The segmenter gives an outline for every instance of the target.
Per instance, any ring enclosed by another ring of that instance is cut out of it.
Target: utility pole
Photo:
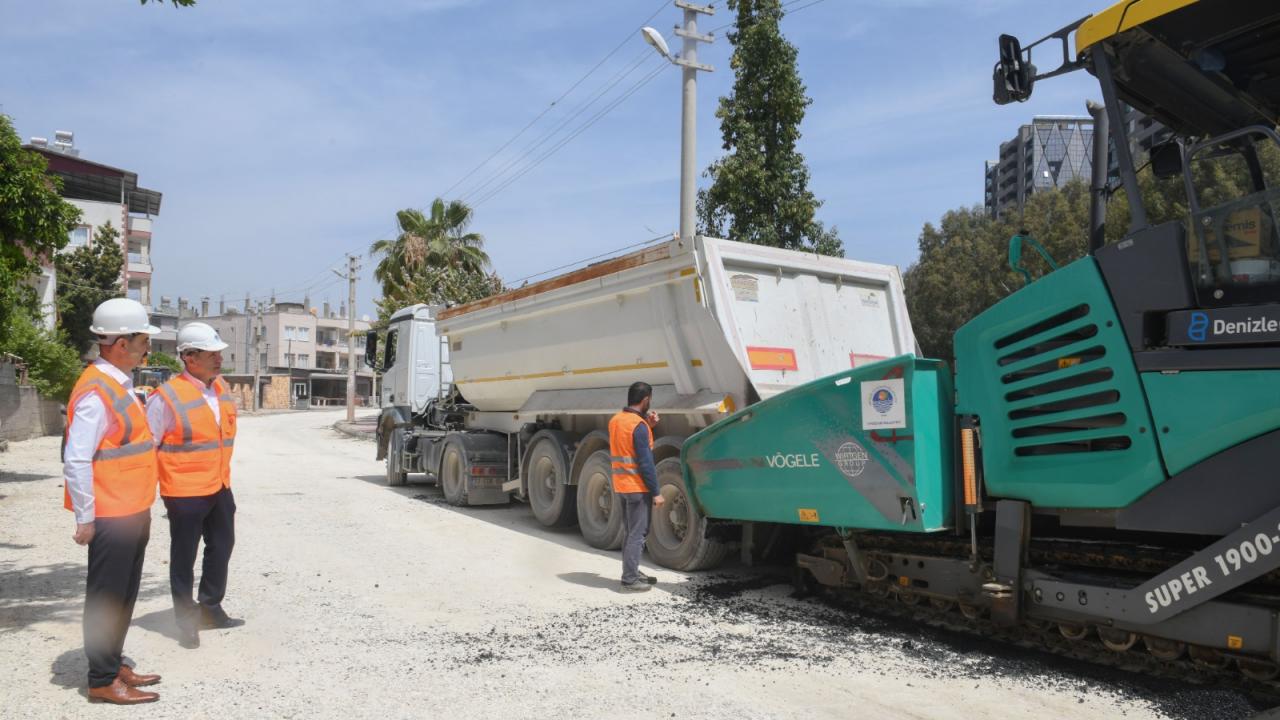
[[[697,43],[713,43],[713,35],[699,33],[697,27],[698,15],[714,15],[714,7],[692,3],[687,0],[674,0],[674,5],[683,11],[683,24],[674,27],[674,35],[683,39],[682,54],[672,57],[665,41],[657,31],[648,27],[642,28],[641,34],[662,56],[682,69],[682,124],[681,147],[680,214],[679,236],[682,242],[692,243],[696,235],[696,78],[698,72],[711,72],[714,68],[697,62]]]
[[[674,62],[681,66],[683,90],[682,105],[681,178],[680,205],[680,237],[686,243],[692,243],[696,232],[696,180],[697,176],[696,157],[696,80],[698,71],[712,71],[711,67],[697,63],[697,46],[699,42],[712,43],[714,38],[697,32],[697,19],[699,14],[711,15],[715,11],[710,7],[677,0],[673,3],[684,11],[683,26],[675,29],[674,34],[683,39],[682,56]]]
[[[354,412],[356,373],[355,357],[354,322],[356,298],[356,285],[357,273],[359,269],[357,255],[348,255],[347,270],[345,274],[334,270],[335,274],[347,280],[349,287],[349,297],[347,307],[348,320],[347,353],[348,362],[346,404],[346,422],[354,422]]]
[[[259,351],[259,342],[261,335],[260,331],[261,323],[261,304],[253,316],[252,330],[253,348],[252,361],[254,369],[252,392],[252,405],[251,412],[256,413],[259,409],[259,390],[261,366]]]

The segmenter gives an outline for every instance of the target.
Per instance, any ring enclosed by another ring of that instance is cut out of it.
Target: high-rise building
[[[1014,138],[1001,144],[998,160],[984,162],[984,204],[991,217],[998,217],[1010,211],[1020,212],[1027,198],[1035,192],[1062,186],[1075,179],[1089,184],[1092,178],[1093,120],[1089,117],[1065,116],[1035,116],[1030,124],[1021,126]],[[1140,112],[1126,106],[1124,120],[1135,164],[1141,165],[1152,147],[1168,139],[1171,133],[1160,123]],[[1113,151],[1109,157],[1109,182],[1116,184],[1118,176],[1118,164]]]
[[[994,218],[1011,211],[1020,211],[1027,198],[1035,192],[1062,186],[1075,179],[1090,182],[1093,133],[1093,120],[1088,117],[1060,116],[1035,116],[1030,124],[1022,125],[1014,137],[1000,145],[999,159],[995,162],[987,161],[984,168],[986,209]]]

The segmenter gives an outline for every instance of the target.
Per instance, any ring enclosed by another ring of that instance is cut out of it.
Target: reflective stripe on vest
[[[75,419],[75,407],[87,393],[97,393],[101,399],[108,419],[108,429],[92,458],[92,468],[95,517],[119,517],[146,511],[154,501],[156,490],[157,462],[154,451],[155,445],[142,406],[124,386],[94,364],[83,371],[72,392],[67,409],[67,427],[71,428]],[[73,509],[69,491],[64,487],[64,508]]]
[[[230,463],[234,442],[236,415],[233,397],[222,378],[214,378],[214,388],[218,396],[220,419],[215,417],[202,390],[184,376],[178,376],[161,386],[158,391],[172,413],[174,421],[161,439],[158,449],[161,494],[167,497],[190,497],[211,495],[230,485]]]
[[[646,421],[633,412],[624,411],[616,414],[609,422],[612,485],[615,492],[624,493],[643,493],[648,491],[635,459],[634,432],[637,426]],[[650,433],[650,449],[653,445],[652,433]]]

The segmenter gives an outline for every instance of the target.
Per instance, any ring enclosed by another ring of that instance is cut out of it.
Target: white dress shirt
[[[75,404],[73,418],[67,430],[67,439],[64,454],[64,483],[72,502],[73,510],[77,524],[93,523],[96,518],[92,463],[93,458],[107,432],[115,426],[114,414],[108,413],[98,392],[88,392]],[[129,395],[133,396],[133,380],[120,369],[100,357],[94,361],[93,365],[120,383]]]
[[[173,411],[157,389],[148,399],[146,409],[148,424],[158,446],[166,432],[173,427],[176,420]],[[220,406],[217,391],[211,381],[208,385],[184,371],[181,376],[190,381],[201,393],[214,415],[215,422],[220,425]]]

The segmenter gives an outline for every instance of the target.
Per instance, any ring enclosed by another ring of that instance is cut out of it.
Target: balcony
[[[149,235],[152,231],[152,219],[149,217],[140,217],[130,215],[128,218],[128,230],[130,234],[144,233]]]
[[[127,254],[127,268],[130,273],[142,273],[149,274],[153,272],[153,267],[149,258],[149,254],[135,253],[132,252]]]

